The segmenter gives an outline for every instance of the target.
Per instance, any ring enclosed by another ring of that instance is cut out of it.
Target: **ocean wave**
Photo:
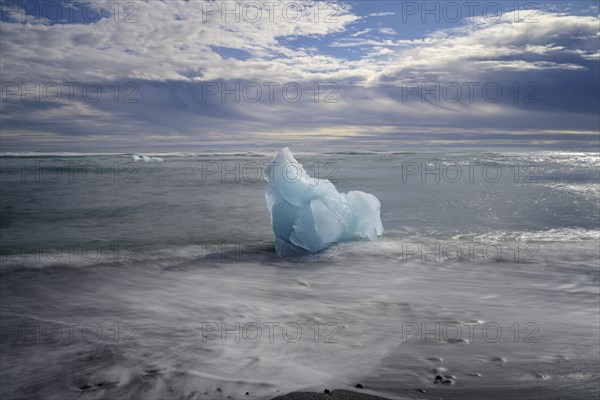
[[[155,156],[144,155],[138,154],[134,154],[131,158],[135,161],[154,162],[163,162],[164,160],[165,159]]]
[[[104,157],[119,157],[123,156],[130,157],[137,155],[141,155],[143,153],[120,152],[102,153],[80,152],[38,152],[30,151],[28,152],[0,152],[0,157],[9,158],[46,158],[59,157],[63,158],[74,157],[93,157],[97,156]],[[271,151],[245,151],[225,152],[221,151],[195,152],[144,152],[143,155],[150,157],[240,157],[271,157],[275,154],[275,150]],[[298,152],[298,154],[305,156],[311,156],[320,154],[315,152]]]
[[[554,151],[540,151],[538,152],[492,152],[484,153],[484,158],[482,162],[487,161],[501,163],[505,162],[512,163],[518,162],[522,163],[542,165],[555,165],[579,168],[595,168],[600,167],[600,155],[597,151],[591,152],[576,152]]]
[[[58,152],[41,152],[30,151],[26,152],[0,152],[0,157],[11,158],[11,157],[18,158],[32,158],[30,157],[39,158],[64,157],[81,157],[104,156],[119,156],[126,155],[126,153],[100,153]]]
[[[374,156],[395,157],[417,157],[422,156],[450,163],[471,162],[471,158],[481,163],[494,162],[500,164],[520,162],[524,163],[572,166],[581,168],[600,167],[600,152],[575,152],[553,151],[529,152],[466,152],[462,151],[452,152],[424,151],[372,150],[329,151],[325,149],[321,151],[298,150],[293,153],[299,156],[337,156],[370,157]],[[100,156],[125,156],[130,157],[137,154],[142,154],[152,157],[272,157],[275,153],[276,149],[258,149],[243,151],[228,151],[218,150],[178,152],[145,152],[141,153],[135,152],[46,152],[40,151],[0,152],[0,157],[77,157]]]
[[[540,186],[546,187],[555,190],[564,191],[572,193],[592,200],[600,198],[600,183],[596,182],[590,183],[574,183],[556,182],[554,183],[539,183]]]
[[[553,228],[553,229],[533,231],[498,231],[483,233],[473,233],[461,234],[452,236],[452,240],[465,240],[490,243],[501,242],[510,242],[514,241],[521,242],[571,242],[594,241],[600,240],[600,230],[595,229],[573,228]]]

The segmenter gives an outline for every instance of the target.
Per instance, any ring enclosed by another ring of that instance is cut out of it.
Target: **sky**
[[[371,0],[327,2],[301,1],[156,1],[0,1],[0,78],[1,84],[0,151],[179,151],[209,148],[266,148],[288,146],[308,148],[377,149],[454,146],[577,149],[599,149],[600,112],[600,29],[598,1],[388,1]]]

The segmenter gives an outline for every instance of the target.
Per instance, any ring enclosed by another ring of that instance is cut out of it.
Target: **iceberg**
[[[380,215],[380,202],[374,195],[358,191],[351,191],[347,193],[339,193],[333,183],[328,180],[310,177],[288,148],[284,148],[276,154],[274,158],[264,169],[264,177],[268,183],[265,195],[267,207],[270,211],[273,231],[276,237],[276,252],[281,255],[286,246],[293,245],[313,253],[323,250],[335,243],[350,240],[368,239],[372,240],[384,233]]]

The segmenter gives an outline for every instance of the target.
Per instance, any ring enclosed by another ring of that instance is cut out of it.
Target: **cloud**
[[[598,17],[570,16],[558,14],[540,13],[537,17],[540,22],[531,24],[514,22],[510,16],[505,16],[499,23],[487,23],[481,19],[471,25],[436,32],[429,37],[427,41],[399,41],[370,43],[374,46],[392,48],[399,47],[394,58],[380,64],[382,67],[377,78],[371,78],[372,81],[385,76],[388,82],[394,76],[401,80],[403,76],[418,74],[422,75],[434,71],[445,71],[444,75],[452,75],[461,79],[476,78],[482,76],[482,70],[503,69],[526,71],[530,70],[563,69],[574,71],[585,69],[584,63],[597,53],[597,40],[589,38],[597,30]]]
[[[379,12],[377,13],[371,13],[366,16],[369,17],[375,17],[388,16],[395,15],[395,13],[393,12]]]
[[[352,34],[347,35],[350,37],[356,37],[364,35],[372,31],[372,29],[368,28],[363,30],[362,30]]]
[[[295,50],[280,43],[279,38],[300,37],[317,37],[344,31],[349,24],[359,18],[342,7],[334,13],[327,8],[329,3],[314,3],[282,2],[273,14],[264,13],[255,23],[249,11],[244,13],[243,2],[236,2],[239,6],[238,15],[226,14],[224,1],[214,3],[218,10],[206,7],[206,2],[194,1],[156,2],[136,2],[135,22],[117,21],[112,17],[100,19],[90,24],[49,24],[43,19],[25,24],[1,22],[2,36],[3,65],[8,80],[48,80],[69,77],[79,80],[112,80],[126,78],[160,80],[188,80],[193,72],[202,70],[209,78],[222,78],[224,73],[242,78],[263,73],[266,61],[276,75],[293,77],[296,63],[310,56],[302,50]],[[243,64],[224,59],[211,47],[227,47],[244,51],[252,56]],[[285,8],[287,3],[295,6],[305,4],[303,9]],[[112,2],[101,2],[107,11],[111,9]],[[326,61],[322,56],[318,62],[334,63],[333,59]]]
[[[380,28],[378,31],[383,34],[390,35],[397,35],[397,33],[394,29],[385,27],[386,28]]]
[[[365,19],[348,5],[332,11],[325,3],[306,3],[301,10],[289,10],[289,15],[299,15],[297,22],[277,12],[272,19],[267,15],[255,22],[231,20],[212,8],[208,13],[204,2],[152,2],[138,2],[137,23],[116,22],[112,14],[89,23],[56,23],[27,17],[25,24],[3,19],[0,25],[2,83],[51,83],[80,82],[72,100],[64,97],[56,101],[23,101],[18,94],[2,102],[2,146],[27,149],[31,146],[100,146],[135,149],[135,146],[249,145],[301,139],[331,143],[364,143],[370,140],[400,144],[449,140],[494,141],[534,141],[534,137],[560,142],[561,132],[580,132],[579,136],[563,134],[564,141],[594,141],[599,120],[597,115],[599,78],[598,17],[539,12],[533,24],[515,22],[510,14],[494,24],[481,18],[451,29],[430,29],[421,38],[378,38],[368,33],[396,34],[375,24],[362,26]],[[464,91],[460,101],[437,101],[418,92],[406,97],[407,84],[436,83],[441,83],[442,90],[452,90],[446,84],[457,81]],[[481,97],[486,83],[498,84],[503,90],[503,97],[496,102]],[[105,96],[95,103],[85,98],[84,87],[92,82],[101,86]],[[478,101],[469,101],[464,82],[477,82]],[[302,100],[295,102],[285,98],[284,89],[296,90],[296,84],[302,89]],[[124,103],[124,97],[132,91],[124,86],[131,82],[137,88],[136,103]],[[240,90],[260,88],[262,96],[256,102]],[[216,84],[219,91],[206,96],[206,90]],[[346,57],[343,51],[356,50],[356,56]],[[538,102],[523,103],[534,94]],[[394,13],[371,13],[366,16],[382,16]],[[114,99],[116,82],[118,86],[119,101]],[[315,23],[315,7],[319,7],[319,17]],[[324,102],[328,95],[338,102]],[[355,22],[361,21],[361,30],[356,30]]]
[[[585,70],[585,67],[580,65],[568,63],[560,63],[545,61],[541,61],[529,62],[521,60],[517,60],[513,61],[478,61],[473,64],[483,71],[497,71],[501,70],[518,71],[548,70],[555,69],[559,69],[577,71]]]
[[[452,70],[459,64],[471,61],[487,66],[493,65],[527,69],[560,68],[561,63],[544,58],[549,55],[556,57],[566,53],[577,54],[563,68],[578,69],[577,60],[597,59],[597,17],[541,13],[536,17],[540,22],[532,24],[515,22],[509,14],[496,24],[480,19],[463,27],[436,31],[422,39],[365,39],[360,37],[374,30],[367,28],[334,40],[331,47],[375,47],[377,52],[364,54],[361,59],[352,63],[322,51],[314,52],[305,48],[286,45],[281,39],[299,37],[315,38],[341,34],[360,18],[348,8],[342,8],[330,20],[326,4],[316,2],[321,17],[316,23],[310,9],[305,9],[298,21],[292,22],[281,13],[275,13],[271,19],[267,14],[253,24],[240,17],[240,23],[226,23],[236,18],[211,9],[210,15],[202,2],[154,2],[140,4],[136,15],[137,23],[115,22],[113,18],[104,18],[90,24],[47,24],[42,21],[24,24],[1,22],[3,79],[10,81],[48,81],[68,78],[83,81],[106,81],[122,79],[168,80],[221,79],[254,79],[263,77],[267,69],[271,78],[280,80],[313,79],[342,79],[352,75],[365,81],[373,81],[377,75],[389,75],[406,71],[438,69]],[[235,58],[220,55],[221,48],[229,48],[247,56]],[[396,57],[379,59],[372,54],[389,54],[381,48],[392,50]],[[380,28],[379,32],[389,35],[397,34],[392,28]]]

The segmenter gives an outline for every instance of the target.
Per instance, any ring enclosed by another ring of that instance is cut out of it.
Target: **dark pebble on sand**
[[[437,375],[434,380],[434,383],[437,384],[450,384],[450,385],[455,383],[455,377],[451,375],[444,375],[446,376]]]
[[[246,396],[249,395],[249,392],[246,392],[245,394]]]
[[[324,392],[325,394],[329,394],[330,392],[330,390],[329,389],[325,389]]]
[[[97,388],[108,388],[113,387],[117,385],[117,383],[113,382],[103,381],[97,384],[96,385]]]
[[[356,384],[355,387],[356,388],[360,389],[364,389],[364,386],[363,385],[359,383],[360,384]]]

